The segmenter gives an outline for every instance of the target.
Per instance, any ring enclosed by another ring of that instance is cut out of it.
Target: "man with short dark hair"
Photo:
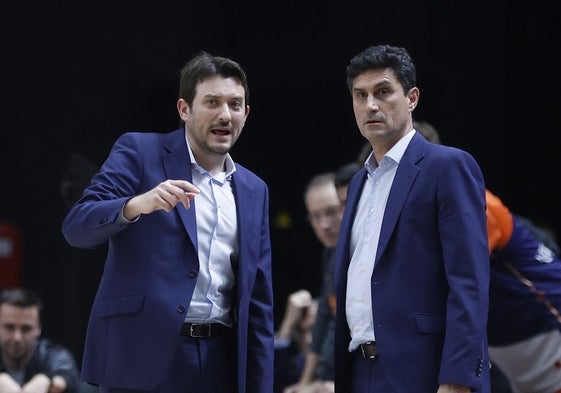
[[[103,165],[63,221],[63,234],[70,245],[82,248],[94,248],[108,242],[109,246],[103,273],[90,315],[82,365],[82,379],[100,387],[100,393],[155,393],[271,393],[273,389],[274,335],[271,243],[269,229],[269,192],[267,184],[256,174],[235,161],[229,153],[241,134],[250,111],[248,83],[245,72],[238,63],[230,59],[203,52],[188,61],[181,71],[176,105],[181,127],[168,133],[146,132],[126,132],[118,138]]]
[[[350,184],[335,257],[336,300],[335,355],[335,390],[347,393],[428,392],[447,393],[490,393],[486,327],[488,307],[489,265],[480,262],[488,259],[484,177],[475,159],[465,151],[428,142],[413,129],[412,114],[419,102],[420,90],[416,85],[415,65],[405,49],[389,45],[378,45],[366,49],[352,59],[347,68],[347,80],[357,127],[372,147],[372,152]]]
[[[42,329],[41,323],[42,301],[33,291],[25,289],[11,289],[0,292],[0,393],[11,393],[30,392],[37,393],[74,393],[78,391],[79,385],[79,373],[74,357],[70,351],[48,339],[40,337]]]

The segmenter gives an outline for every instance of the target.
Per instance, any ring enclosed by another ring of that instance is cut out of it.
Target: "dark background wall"
[[[345,68],[350,58],[371,44],[386,43],[406,46],[416,61],[421,100],[414,116],[438,127],[443,142],[470,151],[480,163],[489,186],[515,211],[531,217],[561,233],[560,191],[558,170],[561,160],[556,139],[560,128],[560,16],[553,1],[515,4],[507,1],[446,2],[425,0],[398,2],[264,2],[252,6],[234,2],[143,1],[85,2],[4,2],[0,7],[1,78],[0,111],[0,218],[20,228],[23,244],[23,284],[38,290],[47,305],[44,333],[68,345],[80,358],[86,321],[103,264],[105,249],[81,250],[67,246],[59,228],[73,193],[61,192],[70,179],[76,193],[94,169],[102,163],[115,139],[126,130],[169,132],[179,126],[175,109],[178,71],[187,59],[201,49],[238,60],[247,71],[251,89],[251,115],[232,156],[262,176],[270,185],[277,318],[281,317],[287,293],[304,286],[316,294],[319,286],[319,246],[305,220],[301,194],[306,181],[319,171],[332,170],[355,158],[363,142],[354,122],[350,98],[345,85]]]

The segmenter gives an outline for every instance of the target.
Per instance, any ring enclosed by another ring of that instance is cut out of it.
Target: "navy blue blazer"
[[[489,365],[486,336],[486,325],[488,309],[489,265],[485,208],[485,187],[482,172],[472,156],[458,149],[429,143],[418,132],[412,139],[399,164],[384,214],[371,285],[372,311],[380,363],[396,392],[436,393],[439,382],[466,385],[478,392],[489,393]],[[366,170],[362,169],[351,181],[339,237],[335,266],[337,305],[335,342],[336,392],[350,392],[352,355],[348,351],[350,336],[345,309],[347,283],[347,272],[350,261],[350,237],[360,195],[367,176]]]
[[[199,268],[196,227],[196,197],[189,210],[178,204],[170,213],[160,210],[144,216],[132,224],[123,224],[117,219],[126,200],[151,189],[166,179],[183,179],[192,182],[191,168],[184,130],[180,129],[167,134],[147,133],[125,133],[116,142],[103,166],[63,222],[63,234],[72,246],[93,248],[108,240],[109,246],[104,270],[91,312],[87,332],[81,377],[90,383],[133,389],[151,389],[160,384],[169,368],[180,339],[180,331],[194,290]],[[260,178],[237,163],[232,179],[237,208],[239,253],[236,306],[238,311],[237,334],[237,375],[239,392],[273,392],[274,335],[268,188]]]

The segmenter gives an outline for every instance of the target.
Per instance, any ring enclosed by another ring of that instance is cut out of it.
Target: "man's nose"
[[[378,110],[379,108],[377,100],[372,96],[369,96],[367,100],[367,107],[371,110]]]
[[[13,332],[13,339],[16,341],[21,341],[23,337],[23,334],[21,330],[17,329],[16,328]]]
[[[220,110],[219,119],[222,122],[229,122],[231,119],[231,114],[230,109],[227,103],[226,103],[222,105]]]

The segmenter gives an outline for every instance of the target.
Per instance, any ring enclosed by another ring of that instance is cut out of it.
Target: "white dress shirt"
[[[413,129],[398,141],[384,156],[378,165],[372,152],[366,161],[365,165],[368,175],[358,203],[358,207],[352,228],[350,249],[351,259],[347,275],[347,294],[345,311],[351,335],[351,341],[347,350],[353,351],[361,344],[375,340],[372,310],[371,282],[377,251],[381,227],[388,198],[393,181],[400,161],[415,132]]]
[[[225,163],[225,171],[213,175],[198,165],[188,144],[192,169],[193,183],[201,192],[195,198],[194,202],[197,225],[198,249],[199,262],[200,266],[196,285],[185,320],[192,323],[210,323],[219,322],[231,327],[230,310],[232,306],[232,296],[235,279],[230,257],[237,249],[237,222],[236,205],[231,183],[231,176],[235,171],[235,164],[228,154]]]

